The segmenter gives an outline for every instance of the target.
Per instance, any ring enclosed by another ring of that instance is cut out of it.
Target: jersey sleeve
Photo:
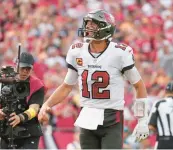
[[[78,73],[75,71],[71,69],[68,69],[68,71],[64,80],[65,83],[69,85],[75,85],[77,82],[78,77]]]
[[[76,59],[74,53],[74,49],[72,49],[72,46],[71,46],[68,52],[66,57],[67,67],[77,72],[76,61]]]
[[[128,46],[124,52],[123,51],[122,60],[122,71],[121,72],[123,73],[128,70],[132,69],[135,65],[133,53],[133,50],[129,47]]]
[[[124,74],[127,79],[131,84],[135,84],[136,83],[141,79],[141,77],[136,67],[134,66],[133,68],[124,72]]]

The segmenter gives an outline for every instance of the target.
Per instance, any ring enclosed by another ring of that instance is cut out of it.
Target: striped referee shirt
[[[151,113],[149,119],[149,125],[150,125],[154,126],[157,130],[158,134],[158,136],[173,136],[173,97],[167,97],[162,100],[156,102],[153,106],[151,110]]]

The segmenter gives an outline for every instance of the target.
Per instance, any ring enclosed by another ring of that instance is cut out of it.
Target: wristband
[[[148,116],[148,111],[147,102],[147,98],[139,98],[141,99],[136,99],[134,105],[134,116],[140,118]]]
[[[23,115],[22,114],[18,114],[19,118],[20,118],[20,122],[24,122],[25,119]]]
[[[28,121],[29,119],[28,120],[28,116],[25,112],[21,114],[24,116],[24,122],[23,120],[24,123]]]
[[[30,108],[23,113],[26,113],[28,116],[28,120],[30,120],[36,116],[37,114],[36,110],[34,108]]]

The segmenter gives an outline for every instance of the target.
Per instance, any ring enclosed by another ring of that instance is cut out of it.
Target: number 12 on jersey
[[[110,77],[108,73],[105,71],[95,71],[91,76],[91,80],[94,81],[91,85],[91,91],[87,90],[89,89],[87,81],[88,79],[88,70],[84,70],[82,74],[81,73],[82,81],[82,97],[90,98],[95,99],[110,99],[110,90],[106,90],[107,86],[108,86],[110,81]]]

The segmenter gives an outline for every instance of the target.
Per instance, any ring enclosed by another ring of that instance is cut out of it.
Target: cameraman
[[[42,134],[41,128],[37,118],[37,115],[40,108],[43,103],[44,97],[44,86],[42,82],[37,78],[31,75],[32,69],[33,69],[34,59],[32,55],[28,53],[24,52],[20,55],[19,66],[19,74],[15,77],[18,79],[22,81],[29,81],[30,89],[30,94],[26,98],[20,99],[18,103],[17,104],[17,109],[15,112],[11,113],[9,119],[8,117],[9,124],[13,127],[13,131],[15,134],[13,135],[15,139],[14,140],[15,148],[18,149],[37,149],[38,147],[39,139]],[[7,149],[9,144],[8,136],[4,136],[0,135],[1,137],[1,149]],[[5,113],[1,110],[3,110],[1,107],[0,112],[0,120],[3,120],[7,118]],[[5,127],[5,131],[6,129],[8,127]]]

